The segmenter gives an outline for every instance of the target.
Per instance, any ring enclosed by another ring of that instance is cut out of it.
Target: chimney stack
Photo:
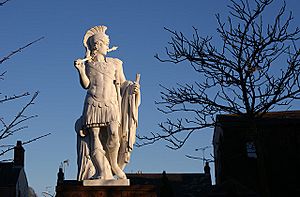
[[[14,164],[15,166],[19,166],[24,167],[24,153],[25,151],[23,147],[22,148],[22,143],[21,141],[17,141],[17,143],[15,147],[14,148]]]
[[[204,172],[206,175],[210,175],[210,169],[209,162],[206,161],[205,164],[204,168]]]
[[[57,174],[57,185],[62,184],[65,178],[64,175],[63,168],[61,167],[60,166],[59,171]]]

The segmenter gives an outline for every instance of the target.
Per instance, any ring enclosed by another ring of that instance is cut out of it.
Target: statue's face
[[[95,52],[100,53],[100,54],[105,56],[106,55],[109,48],[109,43],[104,42],[103,37],[99,36],[97,34],[95,35],[91,38],[91,43],[90,41],[91,46],[90,46],[92,51]]]

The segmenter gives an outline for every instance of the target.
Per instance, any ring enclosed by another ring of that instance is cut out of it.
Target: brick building
[[[263,118],[258,119],[251,123],[242,117],[231,115],[221,115],[217,116],[217,126],[215,127],[213,140],[215,160],[216,187],[224,187],[223,191],[231,187],[230,192],[241,189],[250,196],[294,196],[294,194],[300,195],[300,111],[290,111],[288,112],[274,112],[266,114]]]

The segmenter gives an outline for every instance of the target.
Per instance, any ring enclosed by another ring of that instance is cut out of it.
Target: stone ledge
[[[84,180],[82,184],[84,185],[82,186],[129,186],[130,184],[130,180],[128,179],[115,179],[109,180],[97,179],[95,180]]]

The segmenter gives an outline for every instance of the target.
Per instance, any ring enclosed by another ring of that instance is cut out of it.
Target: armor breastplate
[[[116,88],[114,83],[116,79],[115,74],[116,76],[116,70],[115,65],[114,65],[110,62],[97,62],[95,63],[89,63],[87,67],[87,75],[90,81],[90,86],[88,92],[95,100],[106,103],[109,102],[114,102],[118,99],[117,98]]]

